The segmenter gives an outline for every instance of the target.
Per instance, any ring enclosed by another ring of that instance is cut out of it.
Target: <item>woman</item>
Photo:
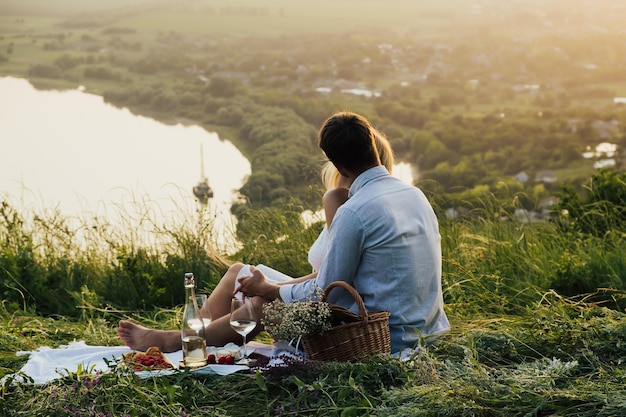
[[[350,184],[346,178],[341,175],[329,160],[322,169],[321,175],[326,191],[322,199],[326,222],[322,231],[309,250],[308,259],[313,269],[313,273],[297,278],[293,278],[264,265],[250,266],[238,262],[231,265],[209,297],[207,302],[202,306],[200,312],[203,317],[211,317],[212,321],[206,330],[207,345],[222,346],[230,342],[241,343],[241,336],[232,330],[229,323],[230,301],[233,296],[233,290],[236,286],[238,277],[248,275],[256,268],[261,269],[268,279],[279,285],[287,283],[295,283],[315,278],[327,252],[328,240],[328,229],[338,208],[347,200]],[[130,348],[143,351],[152,346],[157,346],[164,352],[173,352],[181,349],[181,340],[179,331],[166,331],[147,328],[122,319],[117,330],[120,339]],[[375,142],[381,162],[391,174],[394,163],[394,155],[389,141],[382,133],[375,131]],[[268,301],[260,297],[252,297],[256,312],[261,313],[262,305]],[[250,340],[263,329],[260,325],[249,335]]]

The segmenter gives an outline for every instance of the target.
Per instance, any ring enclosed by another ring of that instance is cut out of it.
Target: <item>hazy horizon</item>
[[[57,0],[52,4],[47,0],[0,0],[0,14],[6,16],[17,16],[21,14],[52,15],[61,18],[70,18],[74,15],[94,13],[112,13],[111,18],[120,24],[138,13],[158,14],[166,11],[161,20],[161,30],[192,30],[203,21],[213,26],[215,15],[219,15],[221,21],[229,26],[218,25],[220,30],[233,30],[233,33],[286,34],[304,31],[317,32],[339,32],[352,29],[366,30],[370,28],[386,29],[396,31],[426,31],[432,29],[434,36],[447,35],[433,28],[448,28],[450,36],[454,36],[454,25],[465,24],[475,24],[477,28],[503,24],[500,30],[517,31],[526,28],[534,30],[538,28],[555,31],[588,32],[611,30],[620,26],[626,11],[626,0],[536,0],[497,2],[474,0],[436,0],[418,1],[396,0],[351,0],[335,1],[329,0],[313,1],[267,0],[260,3],[255,1],[197,0],[178,1],[160,0]],[[245,10],[250,13],[234,17],[231,12],[236,9]],[[186,27],[179,27],[181,17],[192,22]],[[298,25],[292,26],[289,21],[297,21]]]

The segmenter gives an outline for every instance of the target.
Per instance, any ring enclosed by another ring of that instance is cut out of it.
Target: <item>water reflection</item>
[[[138,223],[148,216],[152,222],[167,223],[176,217],[192,216],[199,207],[192,193],[193,188],[206,175],[214,195],[207,208],[216,218],[216,236],[233,239],[235,222],[229,211],[238,190],[250,173],[250,164],[230,142],[219,140],[218,136],[197,126],[167,125],[149,118],[134,115],[129,111],[106,104],[101,97],[84,93],[79,89],[72,91],[37,91],[25,79],[0,78],[0,200],[6,199],[19,209],[27,208],[37,213],[54,209],[66,216],[107,218],[115,224],[127,225],[135,216]],[[401,163],[394,166],[394,175],[411,183],[415,175],[410,164]],[[322,213],[304,213],[305,221],[323,221]]]
[[[149,118],[133,115],[130,111],[105,104],[101,97],[78,91],[36,91],[26,80],[11,78],[0,78],[0,198],[9,199],[20,207],[43,208],[54,207],[67,216],[80,216],[85,214],[104,215],[138,205],[149,205],[165,216],[182,211],[193,211],[197,208],[192,189],[201,178],[201,163],[200,148],[204,148],[204,170],[214,194],[210,209],[218,213],[226,213],[225,227],[232,228],[229,209],[246,176],[250,174],[250,164],[230,142],[220,140],[215,133],[210,133],[197,126],[166,125]]]

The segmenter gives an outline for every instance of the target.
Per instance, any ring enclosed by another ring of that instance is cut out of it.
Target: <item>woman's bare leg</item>
[[[207,344],[213,346],[222,346],[230,342],[241,344],[243,338],[230,327],[229,317],[230,311],[230,304],[235,286],[236,276],[245,264],[239,263],[231,265],[201,309],[201,316],[206,317],[208,311],[212,319],[211,323],[205,330]],[[161,330],[151,329],[122,319],[119,323],[117,331],[121,341],[132,349],[144,351],[151,346],[156,346],[164,352],[172,352],[182,349],[180,330]],[[254,303],[256,312],[260,318],[262,300]],[[259,325],[249,336],[250,340],[257,335],[262,327]]]
[[[124,320],[120,320],[117,332],[123,343],[134,350],[145,351],[150,347],[155,346],[164,352],[174,352],[180,350],[182,347],[181,334],[179,330],[160,330],[152,329]]]
[[[241,263],[236,263],[231,265],[214,290],[210,294],[206,303],[202,307],[201,312],[201,316],[207,317],[203,312],[209,311],[211,319],[216,320],[223,316],[230,314],[230,307],[231,301],[235,287],[236,279],[238,273],[245,265]]]
[[[242,345],[242,336],[237,333],[231,328],[229,318],[230,314],[231,302],[235,288],[236,280],[238,274],[245,265],[241,263],[236,263],[231,265],[216,287],[210,295],[204,307],[208,308],[211,314],[212,319],[211,323],[206,329],[206,335],[207,345],[212,346],[222,346],[230,342]],[[258,297],[253,297],[253,306],[256,316],[260,318],[262,313],[262,305],[268,301]],[[260,323],[260,319],[256,321],[260,324],[248,335],[247,340],[252,340],[263,328]]]

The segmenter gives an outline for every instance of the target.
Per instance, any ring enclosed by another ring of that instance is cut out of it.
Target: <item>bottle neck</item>
[[[192,305],[195,299],[195,290],[193,285],[187,286],[186,284],[185,289],[186,302],[187,304],[192,303]]]

